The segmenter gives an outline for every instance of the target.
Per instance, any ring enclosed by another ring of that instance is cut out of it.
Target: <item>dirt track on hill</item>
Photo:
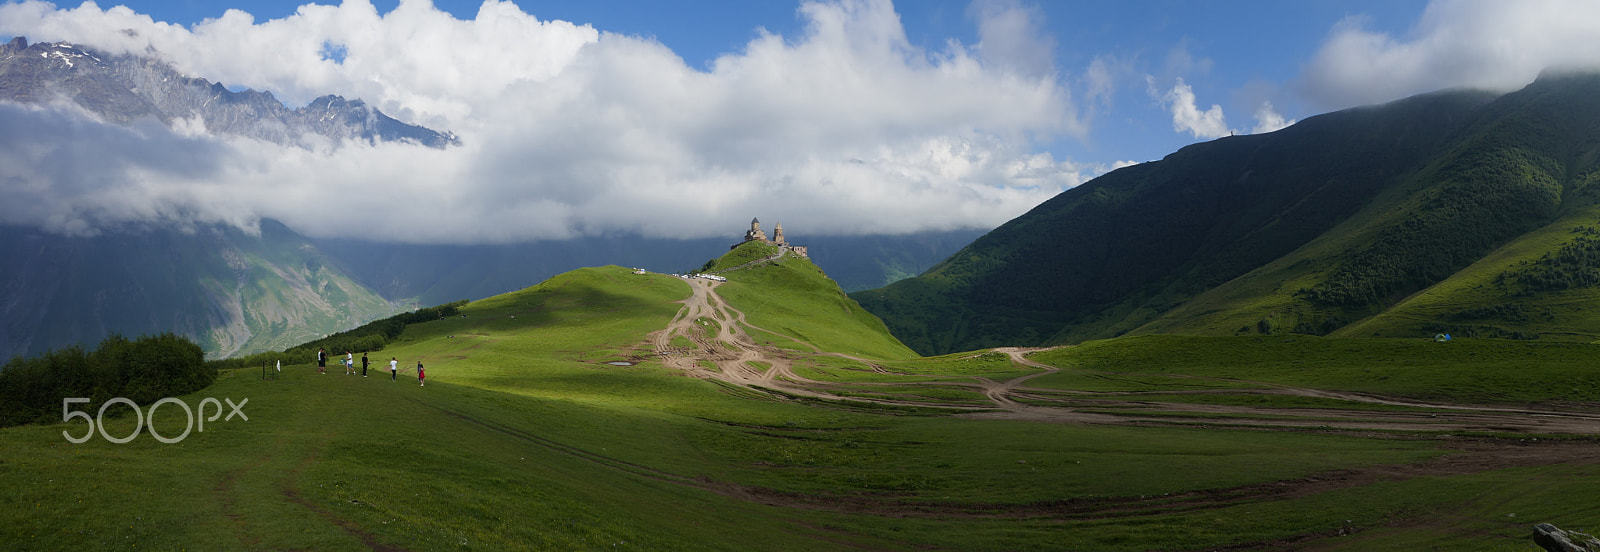
[[[1064,369],[1034,361],[1026,355],[1045,349],[997,348],[992,351],[1007,354],[1013,366],[1038,372],[1003,380],[981,377],[930,381],[918,377],[895,383],[814,381],[795,374],[794,366],[817,356],[850,358],[878,374],[894,373],[869,359],[825,351],[799,338],[752,325],[715,292],[721,282],[689,280],[693,292],[666,328],[650,334],[646,346],[667,366],[691,376],[720,382],[734,391],[769,400],[820,399],[825,407],[851,408],[851,404],[903,405],[939,409],[962,418],[1089,424],[1107,424],[1240,430],[1321,432],[1380,439],[1437,441],[1454,452],[1419,463],[1368,466],[1317,473],[1303,478],[1234,487],[1168,493],[1158,496],[1075,498],[1034,503],[984,503],[937,500],[894,493],[795,493],[706,479],[672,481],[744,501],[780,507],[891,517],[1101,520],[1214,510],[1251,503],[1285,500],[1327,492],[1424,477],[1446,477],[1513,468],[1562,465],[1585,466],[1600,464],[1600,412],[1434,403],[1356,393],[1319,390],[1268,382],[1169,374],[1164,377],[1211,381],[1231,388],[1160,391],[1093,391],[1031,387],[1028,382]],[[1256,394],[1328,399],[1373,405],[1369,408],[1276,408],[1147,400],[1143,397],[1205,394],[1236,395]],[[1221,550],[1286,550],[1334,543],[1333,537],[1353,536],[1377,527],[1346,526],[1263,541],[1235,543]],[[982,397],[983,404],[910,395],[883,399],[907,388],[962,389]],[[797,351],[758,344],[746,330],[757,330],[789,339],[811,351]],[[1384,524],[1433,524],[1431,520],[1406,517],[1387,520]],[[689,340],[693,347],[673,347],[677,337]],[[1097,370],[1092,375],[1117,378],[1119,374]]]
[[[830,356],[854,360],[881,374],[888,372],[870,360],[837,353],[826,353],[804,340],[750,324],[744,313],[728,305],[715,291],[721,282],[690,278],[693,292],[665,329],[649,334],[648,345],[664,364],[692,376],[712,380],[778,398],[804,397],[834,401],[946,409],[961,417],[1065,423],[1161,425],[1324,431],[1600,435],[1600,413],[1434,403],[1363,394],[1318,390],[1257,381],[1217,380],[1252,388],[1134,392],[1096,392],[1028,387],[1028,380],[1058,372],[1061,368],[1033,361],[1025,355],[1044,349],[997,348],[993,351],[1007,354],[1015,366],[1040,370],[1035,373],[1002,381],[976,376],[967,381],[912,381],[892,383],[824,382],[802,378],[793,371],[794,364],[809,357]],[[1278,408],[1140,400],[1141,395],[1223,394],[1278,395],[1317,398],[1411,409]],[[873,390],[889,388],[960,388],[982,395],[989,404],[916,397],[890,398]],[[808,353],[760,345],[746,332],[746,328],[784,337],[811,349]],[[695,345],[688,348],[672,347],[673,337],[683,337]],[[1171,375],[1175,378],[1207,379],[1194,376]]]

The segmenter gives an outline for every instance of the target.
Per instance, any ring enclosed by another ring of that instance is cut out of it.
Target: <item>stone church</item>
[[[769,240],[760,227],[759,218],[753,218],[749,229],[745,234],[743,241],[730,247],[730,249],[736,248],[746,242],[759,241],[785,249],[789,252],[801,257],[808,257],[808,247],[789,244],[785,239],[781,222],[776,224],[773,229],[773,237]]]

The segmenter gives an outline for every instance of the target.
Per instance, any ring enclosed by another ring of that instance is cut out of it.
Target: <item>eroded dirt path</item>
[[[722,282],[689,280],[692,294],[666,328],[649,335],[648,344],[667,366],[774,400],[814,398],[831,400],[830,407],[864,402],[937,408],[964,418],[1068,423],[1326,432],[1380,439],[1433,440],[1452,452],[1418,463],[1351,467],[1312,474],[1301,478],[1233,487],[1176,492],[1159,496],[1085,497],[1030,503],[974,503],[886,493],[799,493],[704,479],[690,480],[598,457],[589,460],[660,480],[699,488],[745,501],[781,507],[894,517],[1100,520],[1216,510],[1251,503],[1265,503],[1387,482],[1461,475],[1520,467],[1600,465],[1600,447],[1593,437],[1545,439],[1544,435],[1600,436],[1600,412],[1572,412],[1547,409],[1436,403],[1365,394],[1319,390],[1275,383],[1177,374],[1119,373],[1052,366],[1031,359],[1028,355],[1045,349],[999,348],[1015,369],[1005,378],[906,374],[903,382],[881,363],[845,354],[826,352],[802,339],[752,325],[743,312],[731,307],[716,291]],[[1100,391],[1047,387],[1039,378],[1070,371],[1114,381],[1169,377],[1195,381],[1183,388],[1148,391]],[[1173,395],[1274,395],[1351,402],[1348,408],[1275,408],[1171,400]],[[1341,527],[1228,546],[1227,550],[1292,550],[1375,529],[1347,524]],[[859,362],[873,381],[819,381],[799,376],[794,369],[826,355]],[[749,334],[757,331],[791,340],[809,352],[761,345]],[[944,399],[952,393],[907,394],[906,389],[969,391],[972,400]],[[1383,523],[1410,523],[1413,518],[1396,518]],[[1497,437],[1464,437],[1479,432]],[[590,458],[591,453],[563,451]]]
[[[649,344],[665,365],[691,375],[780,397],[793,396],[853,402],[944,408],[962,417],[1071,423],[1238,427],[1332,431],[1373,431],[1460,432],[1600,435],[1600,413],[1434,403],[1355,393],[1326,391],[1258,381],[1218,380],[1238,387],[1221,389],[1144,391],[1082,391],[1027,386],[1030,380],[1059,372],[1063,369],[1031,360],[1027,355],[1045,349],[1009,347],[992,349],[1008,356],[1014,366],[1038,371],[998,382],[988,377],[952,378],[936,381],[910,377],[904,382],[822,382],[800,377],[792,368],[807,357],[830,356],[853,360],[879,373],[890,373],[872,360],[823,350],[801,339],[756,326],[715,292],[722,282],[690,278],[691,295],[665,329],[650,334]],[[1276,408],[1204,403],[1142,400],[1143,395],[1276,395],[1317,398],[1398,408]],[[874,389],[939,388],[966,390],[982,396],[987,403],[876,393]],[[810,353],[760,345],[747,331],[756,330],[789,339],[810,349]],[[1176,378],[1210,379],[1196,376],[1171,375]]]
[[[684,305],[664,330],[650,334],[649,340],[664,364],[692,375],[742,386],[755,386],[803,395],[815,395],[803,386],[789,384],[795,379],[790,369],[792,360],[770,352],[757,344],[745,331],[744,314],[730,307],[713,291],[721,282],[699,279],[688,279],[693,294],[683,301]],[[674,338],[684,338],[693,345],[687,347],[672,345]]]
[[[1419,463],[1371,466],[1322,472],[1294,480],[1148,496],[1076,498],[1034,503],[974,503],[859,493],[796,493],[704,480],[684,483],[738,499],[775,506],[856,514],[941,518],[1109,519],[1212,510],[1248,503],[1281,500],[1383,482],[1474,473],[1515,467],[1600,464],[1600,448],[1592,440],[1470,439],[1448,436],[1452,432],[1473,431],[1542,434],[1558,433],[1600,435],[1600,414],[1429,403],[1385,397],[1324,391],[1264,382],[1227,380],[1237,387],[1222,389],[1108,392],[1032,387],[1028,383],[1064,369],[1034,361],[1026,356],[1045,349],[999,348],[992,350],[1007,355],[1013,366],[1037,371],[1001,380],[985,377],[932,381],[908,375],[906,382],[822,382],[796,375],[792,366],[810,357],[829,356],[851,359],[878,373],[891,373],[870,359],[825,352],[804,340],[755,326],[715,292],[720,282],[691,280],[692,295],[665,329],[650,335],[650,343],[667,365],[697,377],[781,395],[939,407],[961,417],[1069,423],[1187,426],[1352,433],[1373,438],[1447,440],[1459,451]],[[1141,395],[1246,394],[1256,393],[1319,398],[1433,411],[1266,408],[1141,400]],[[990,403],[980,407],[928,398],[900,401],[867,398],[841,391],[922,387],[960,388],[979,394]],[[1271,550],[1294,548],[1329,537],[1355,534],[1371,528],[1350,526],[1263,542],[1241,543],[1231,550]],[[810,352],[758,345],[746,330],[757,330],[795,341]]]

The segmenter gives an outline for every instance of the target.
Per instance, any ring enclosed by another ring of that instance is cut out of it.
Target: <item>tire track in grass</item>
[[[700,479],[684,476],[595,453],[549,439],[509,426],[477,418],[470,415],[419,401],[413,398],[418,404],[437,410],[446,415],[513,438],[550,450],[613,469],[625,472],[652,480],[698,487],[702,487]]]
[[[313,450],[299,461],[285,476],[280,491],[286,499],[309,510],[325,520],[360,540],[368,549],[379,552],[406,552],[408,549],[383,543],[373,533],[369,532],[353,521],[341,517],[300,494],[296,486],[296,481],[304,467],[320,459],[321,448]]]
[[[211,490],[219,502],[219,510],[229,522],[229,527],[236,540],[248,549],[261,549],[261,538],[250,532],[248,520],[238,510],[238,500],[234,495],[237,490],[238,481],[241,475],[257,471],[272,459],[272,455],[262,457],[249,465],[233,469],[223,473]]]
[[[609,469],[652,480],[705,491],[742,501],[777,507],[887,517],[1016,519],[1043,518],[1062,520],[1103,520],[1208,511],[1258,502],[1294,499],[1331,491],[1418,478],[1464,475],[1508,468],[1565,465],[1582,466],[1600,464],[1600,446],[1591,441],[1551,441],[1534,444],[1488,439],[1458,441],[1461,452],[1411,464],[1389,464],[1322,472],[1299,478],[1233,487],[1176,492],[1157,495],[1117,497],[1083,497],[1027,503],[1005,503],[924,499],[891,493],[799,493],[683,475],[591,452],[518,429],[433,405],[425,405],[447,415],[501,434]],[[1308,534],[1307,539],[1322,535]]]

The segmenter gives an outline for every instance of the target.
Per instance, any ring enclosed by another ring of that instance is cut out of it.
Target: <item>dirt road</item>
[[[998,348],[993,350],[1008,355],[1014,366],[1039,371],[1003,381],[982,377],[936,381],[911,378],[904,382],[820,382],[797,376],[792,367],[810,357],[831,356],[852,359],[880,373],[888,372],[870,359],[823,351],[804,340],[750,324],[744,313],[731,307],[715,290],[724,283],[702,279],[689,279],[692,294],[667,327],[648,336],[649,345],[666,366],[693,376],[718,381],[777,397],[796,396],[842,401],[940,408],[962,417],[1068,423],[1213,426],[1332,431],[1401,431],[1600,435],[1600,413],[1432,403],[1388,397],[1302,388],[1267,382],[1226,380],[1237,388],[1163,391],[1159,395],[1210,394],[1258,394],[1320,398],[1395,408],[1274,408],[1188,402],[1140,400],[1151,392],[1091,392],[1026,386],[1030,380],[1058,372],[1062,369],[1034,361],[1025,356],[1042,349]],[[981,394],[989,404],[873,392],[879,388],[958,388]],[[758,345],[747,328],[778,335],[810,348],[809,353]]]

